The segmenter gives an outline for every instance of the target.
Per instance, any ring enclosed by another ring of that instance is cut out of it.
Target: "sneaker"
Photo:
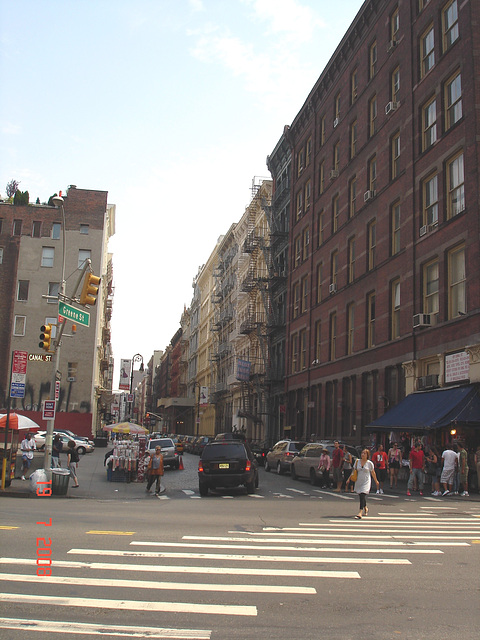
[[[423,492],[421,491],[419,492],[420,496],[423,496]]]
[[[408,489],[407,492],[407,496],[411,496],[411,493]]]
[[[21,480],[25,481],[26,479],[26,478],[23,474],[21,477]]]
[[[379,489],[377,489],[376,492],[377,495],[381,493],[381,490]]]
[[[445,490],[442,494],[442,496],[446,496],[450,494],[450,491],[449,490]]]
[[[469,497],[469,493],[467,491],[463,491],[460,495],[465,497]]]
[[[384,490],[382,489],[379,490],[380,494],[384,494]]]

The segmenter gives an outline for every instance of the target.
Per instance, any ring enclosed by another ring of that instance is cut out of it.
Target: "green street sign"
[[[65,318],[82,325],[89,328],[90,322],[90,315],[87,311],[80,310],[64,302],[59,301],[59,315]]]

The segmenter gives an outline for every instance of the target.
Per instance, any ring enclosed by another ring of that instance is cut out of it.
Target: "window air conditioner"
[[[431,318],[430,314],[426,314],[420,313],[422,314],[417,314],[413,316],[413,328],[426,327],[431,326]]]
[[[419,233],[420,237],[421,237],[427,234],[428,230],[428,225],[422,225],[424,226],[420,227],[420,231]]]
[[[388,45],[387,50],[388,54],[389,53],[394,50],[397,45],[397,41],[395,40],[391,40]]]
[[[420,390],[437,387],[438,385],[438,378],[439,378],[438,374],[432,374],[424,376],[417,378],[417,386],[418,390]]]
[[[336,283],[331,283],[329,286],[329,293],[332,294],[336,292],[337,288],[337,287]]]
[[[336,178],[340,175],[339,174],[338,170],[332,169],[330,172],[330,178],[331,180]]]
[[[369,190],[364,193],[364,201],[365,203],[373,199],[375,195],[375,191],[373,190]]]
[[[400,104],[397,102],[390,101],[385,107],[385,114],[387,115],[392,112],[396,110]]]
[[[339,122],[339,118],[338,117],[334,119],[333,126],[335,129],[338,126]]]

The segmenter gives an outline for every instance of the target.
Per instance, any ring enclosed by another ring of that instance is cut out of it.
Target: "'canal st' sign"
[[[59,315],[65,318],[82,325],[89,328],[90,320],[90,315],[87,311],[80,310],[64,302],[60,301],[59,304]]]

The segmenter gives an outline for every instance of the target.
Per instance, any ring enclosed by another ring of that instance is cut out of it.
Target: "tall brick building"
[[[480,71],[480,2],[448,0],[366,0],[287,132],[292,150],[292,169],[287,328],[287,422],[294,437],[340,437],[355,444],[369,437],[364,427],[415,390],[480,381],[479,179]]]

